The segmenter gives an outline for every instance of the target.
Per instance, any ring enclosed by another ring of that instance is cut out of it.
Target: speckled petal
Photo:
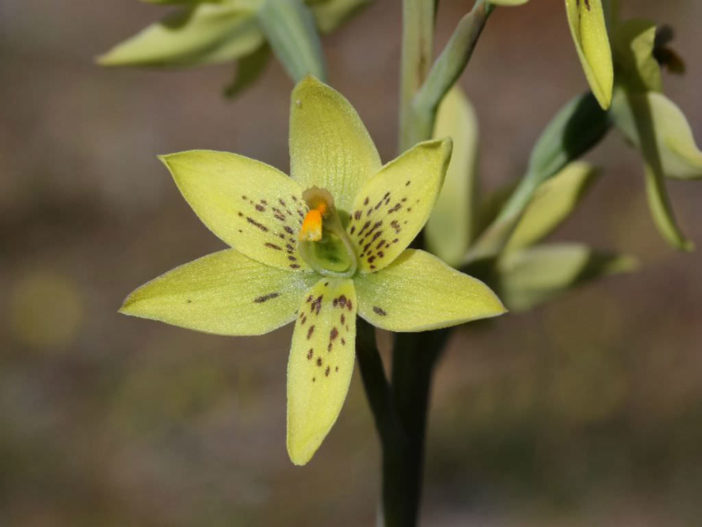
[[[291,176],[305,188],[316,186],[327,190],[333,195],[336,207],[348,212],[359,188],[381,168],[380,157],[371,138],[356,111],[345,97],[332,88],[309,76],[298,83],[291,95],[290,126],[290,140]]]
[[[296,182],[278,170],[264,163],[236,154],[202,150],[195,150],[160,157],[170,171],[180,191],[198,216],[209,229],[225,242],[247,256],[264,264],[282,269],[297,270],[309,270],[298,254],[297,235],[308,208],[302,198],[302,189]]]
[[[123,314],[155,320],[186,328],[223,335],[258,335],[267,333],[293,320],[305,291],[317,277],[311,273],[295,273],[263,265],[232,249],[227,249],[203,257],[180,266],[152,280],[131,293],[120,310]]]
[[[451,139],[444,139],[420,143],[383,167],[381,171],[362,187],[354,202],[347,231],[357,248],[361,272],[375,272],[389,265],[412,241],[423,227],[427,220],[441,188],[451,153]]]
[[[352,375],[355,355],[356,316],[357,306],[354,284],[351,279],[332,279],[322,278],[307,292],[299,312],[294,331],[288,366],[287,395],[287,447],[290,458],[296,465],[304,465],[310,460],[332,427],[344,403]]]
[[[359,315],[372,324],[383,329],[400,332],[415,332],[447,327],[478,319],[492,317],[502,314],[506,311],[499,299],[489,287],[479,280],[455,270],[431,254],[418,250],[406,250],[389,266],[379,272],[356,277],[355,281],[359,302]]]

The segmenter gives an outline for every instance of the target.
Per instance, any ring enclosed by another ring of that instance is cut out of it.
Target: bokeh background
[[[287,170],[287,124],[290,83],[278,64],[271,64],[261,82],[232,102],[223,101],[220,90],[235,72],[230,66],[171,72],[99,69],[92,58],[162,14],[162,9],[134,1],[74,1],[2,0],[0,11],[0,521],[2,526],[242,526],[373,525],[377,501],[379,451],[358,374],[338,423],[312,462],[302,469],[290,465],[284,447],[285,369],[291,328],[256,339],[215,337],[117,315],[122,298],[139,284],[173,267],[223,246],[193,215],[155,155],[196,147],[237,151]],[[588,157],[606,171],[583,205],[556,237],[630,252],[641,257],[641,271],[585,287],[529,314],[505,317],[486,327],[465,327],[456,332],[436,375],[429,432],[423,526],[699,526],[702,504],[702,256],[674,253],[657,235],[647,212],[639,157],[614,133]],[[534,0],[526,7],[499,10],[490,21],[462,83],[475,104],[481,125],[481,179],[487,191],[520,177],[538,131],[570,96],[587,88],[570,39],[561,0]],[[325,41],[332,84],[348,96],[362,115],[387,161],[395,148],[400,20],[400,0],[381,0]],[[675,46],[689,63],[686,77],[666,77],[666,92],[687,114],[698,138],[702,138],[701,2],[694,0],[623,0],[625,10],[671,24],[676,30]],[[669,182],[679,219],[691,238],[702,245],[702,184]],[[440,46],[470,1],[443,0],[437,25]]]

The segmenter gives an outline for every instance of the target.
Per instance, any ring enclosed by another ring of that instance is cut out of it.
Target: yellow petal
[[[340,93],[310,76],[302,80],[295,88],[291,97],[290,128],[290,140],[291,176],[305,189],[315,186],[328,190],[332,195],[338,208],[348,212],[352,202],[362,184],[377,172],[381,166],[379,155],[364,125],[354,108]]]
[[[310,273],[294,273],[263,265],[232,249],[228,249],[208,255],[178,267],[145,284],[130,294],[119,311],[123,314],[155,320],[178,326],[210,333],[226,335],[257,335],[267,333],[293,320],[305,291],[316,276]]]
[[[361,272],[374,272],[387,266],[408,246],[424,226],[440,191],[451,154],[451,139],[422,142],[383,167],[381,171],[365,184],[355,199],[347,232],[357,247]]]
[[[166,155],[161,158],[170,171],[180,191],[204,224],[225,242],[247,256],[264,264],[288,270],[304,270],[308,267],[298,255],[297,236],[308,208],[302,197],[302,190],[296,182],[278,170],[264,163],[231,153],[199,150]]]
[[[613,84],[613,70],[612,55],[601,0],[565,0],[568,20],[575,46],[585,74],[592,91],[603,109],[607,109],[611,103]]]
[[[389,266],[379,272],[355,277],[355,281],[359,302],[359,314],[373,325],[391,331],[408,332],[423,331],[456,325],[473,320],[497,316],[506,311],[499,299],[483,282],[453,269],[431,254],[417,250],[407,250]]]
[[[317,450],[336,420],[345,400],[353,371],[355,355],[356,313],[357,309],[354,285],[351,279],[339,279],[323,278],[307,291],[296,321],[288,365],[287,396],[287,447],[291,461],[298,465],[305,465]]]

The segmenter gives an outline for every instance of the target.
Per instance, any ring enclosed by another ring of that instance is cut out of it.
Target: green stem
[[[426,78],[431,63],[433,48],[435,13],[435,0],[404,0],[402,18],[403,25],[401,67],[399,129],[404,130],[409,126],[412,101],[416,93]],[[407,147],[402,142],[402,135],[400,135],[400,151],[404,151]]]
[[[418,90],[407,100],[403,89],[402,95],[403,109],[400,132],[400,146],[403,151],[419,142],[430,138],[432,134],[438,106],[444,96],[457,80],[470,60],[480,35],[494,6],[484,0],[477,0],[472,10],[459,21],[449,41],[432,67]]]

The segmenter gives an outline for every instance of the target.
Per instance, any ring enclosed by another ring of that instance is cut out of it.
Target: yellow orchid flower
[[[405,332],[429,330],[502,314],[506,309],[486,284],[451,268],[429,253],[406,248],[425,224],[439,192],[450,156],[451,144],[449,139],[422,142],[384,166],[366,129],[353,107],[341,94],[310,76],[298,83],[292,94],[290,125],[291,178],[269,165],[236,154],[210,151],[190,151],[162,157],[181,192],[204,224],[231,247],[178,267],[139,288],[127,298],[120,312],[202,331],[226,335],[259,335],[295,321],[287,374],[287,449],[293,464],[307,464],[331,428],[344,403],[353,372],[357,314],[379,328]]]

